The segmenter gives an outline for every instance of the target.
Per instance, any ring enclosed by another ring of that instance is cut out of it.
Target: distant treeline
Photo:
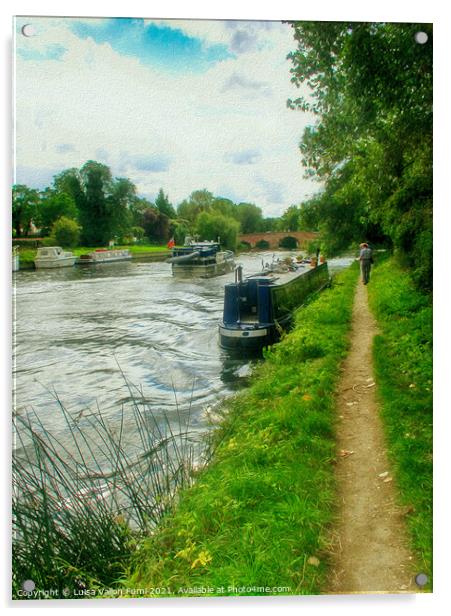
[[[102,246],[113,240],[124,242],[146,239],[151,242],[163,243],[173,236],[177,244],[183,243],[185,235],[197,235],[203,239],[215,239],[219,236],[224,246],[236,248],[239,233],[249,233],[269,231],[298,231],[298,223],[289,212],[278,218],[264,218],[261,208],[251,203],[234,203],[230,199],[215,196],[206,189],[197,190],[175,207],[161,188],[154,202],[139,196],[135,185],[128,178],[113,178],[110,167],[95,161],[88,161],[79,169],[68,169],[55,176],[51,186],[41,191],[22,185],[13,185],[13,233],[17,238],[26,237],[36,230],[44,237],[56,233],[65,238],[68,245],[74,245],[79,242],[87,246]]]

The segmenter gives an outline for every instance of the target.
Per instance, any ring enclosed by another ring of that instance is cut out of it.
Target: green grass
[[[34,259],[36,255],[36,249],[24,248],[20,247],[19,251],[20,259],[20,268],[34,268]]]
[[[151,596],[192,594],[224,595],[309,594],[321,592],[327,572],[329,526],[333,519],[335,496],[334,462],[335,454],[334,423],[334,392],[339,374],[337,367],[347,352],[349,330],[355,285],[358,274],[357,268],[353,267],[338,276],[331,288],[324,291],[308,306],[298,311],[294,330],[268,352],[266,360],[253,378],[251,387],[225,403],[220,424],[213,437],[214,454],[211,463],[199,473],[194,486],[182,492],[176,509],[164,518],[156,533],[148,537],[139,548],[126,583],[127,588],[158,588]]]
[[[375,368],[381,407],[381,413],[385,426],[389,456],[398,483],[400,503],[410,511],[406,516],[412,547],[417,555],[419,571],[426,573],[431,580],[432,572],[432,312],[431,297],[417,292],[408,273],[392,258],[374,269],[371,282],[368,286],[371,307],[377,319],[381,333],[375,339],[374,350]]]

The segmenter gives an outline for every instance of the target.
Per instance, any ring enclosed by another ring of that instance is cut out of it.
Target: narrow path
[[[387,458],[382,425],[376,398],[376,384],[373,377],[372,342],[377,331],[376,324],[368,307],[367,288],[359,281],[354,302],[350,352],[344,363],[338,393],[337,448],[337,475],[339,499],[339,510],[334,539],[334,547],[328,593],[373,592],[414,592],[412,558],[408,550],[403,513],[395,504],[396,489]]]

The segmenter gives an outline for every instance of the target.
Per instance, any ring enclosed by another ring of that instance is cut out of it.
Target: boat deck
[[[293,280],[302,274],[306,273],[312,269],[309,265],[302,265],[304,266],[299,266],[296,270],[283,272],[261,272],[247,277],[248,279],[257,278],[263,277],[269,279],[272,283],[283,284],[287,283]]]

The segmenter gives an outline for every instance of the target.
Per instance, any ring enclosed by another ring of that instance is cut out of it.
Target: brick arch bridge
[[[300,231],[296,232],[265,232],[239,235],[238,241],[248,243],[253,249],[258,241],[264,240],[268,242],[271,249],[277,249],[281,240],[286,237],[292,237],[296,238],[299,248],[305,248],[309,242],[319,238],[319,232]]]

